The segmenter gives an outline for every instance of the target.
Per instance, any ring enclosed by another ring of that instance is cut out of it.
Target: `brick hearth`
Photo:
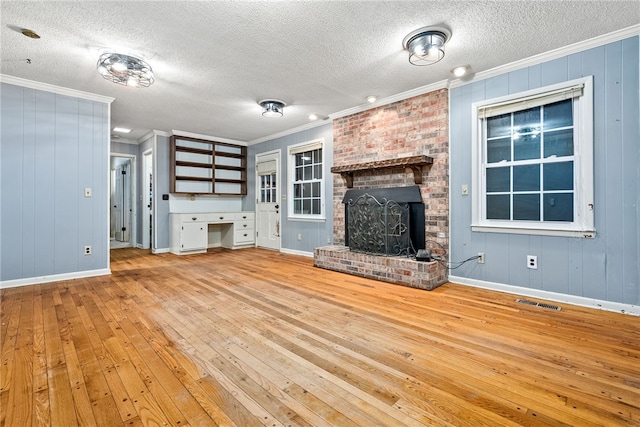
[[[389,257],[370,255],[361,253],[351,252],[347,246],[326,246],[314,249],[314,265],[318,267],[406,286],[427,290],[431,290],[439,286],[447,281],[446,269],[437,262],[422,262],[404,257]]]

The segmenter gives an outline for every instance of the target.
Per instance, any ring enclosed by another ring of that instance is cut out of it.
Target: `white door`
[[[279,250],[281,246],[280,215],[280,201],[279,168],[280,150],[256,155],[256,186],[257,193],[256,226],[257,228],[256,245],[260,247]]]

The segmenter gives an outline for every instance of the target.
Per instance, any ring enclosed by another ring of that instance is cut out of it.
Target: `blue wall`
[[[639,40],[637,36],[451,89],[450,94],[450,113],[451,217],[451,260],[461,260],[484,251],[486,264],[468,263],[451,274],[460,278],[508,285],[626,304],[640,304],[640,236],[638,204],[640,199]],[[472,196],[462,196],[456,189],[472,182],[471,145],[471,104],[475,102],[574,79],[594,75],[594,169],[595,223],[597,235],[594,239],[569,238],[472,232]],[[538,270],[527,269],[525,259],[529,254],[538,256]]]
[[[243,210],[255,210],[256,193],[255,174],[255,155],[279,149],[281,150],[280,169],[280,184],[282,195],[287,195],[287,189],[288,163],[287,154],[289,146],[322,138],[324,139],[324,155],[325,161],[323,174],[325,186],[325,209],[326,221],[311,221],[289,220],[287,216],[288,208],[288,200],[281,200],[281,249],[287,250],[312,253],[314,248],[327,245],[327,237],[333,239],[333,179],[330,169],[333,163],[333,127],[331,123],[248,147],[248,166],[247,170],[248,194],[243,203]],[[302,234],[302,240],[297,240],[297,234]]]
[[[102,102],[92,101],[14,85],[2,82],[0,93],[1,112],[0,135],[0,219],[0,280],[5,281],[96,270],[108,269],[108,173],[109,165],[108,148],[109,104]],[[86,257],[83,253],[84,246],[92,246],[92,255]],[[83,197],[86,186],[92,188],[92,198]]]

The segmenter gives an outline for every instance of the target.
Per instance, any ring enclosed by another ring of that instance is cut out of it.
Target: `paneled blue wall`
[[[451,234],[451,260],[458,261],[484,251],[486,264],[468,263],[451,274],[462,278],[503,284],[633,305],[640,304],[640,230],[639,226],[640,176],[640,109],[639,40],[637,36],[451,89],[450,96]],[[471,144],[471,104],[475,102],[574,79],[594,75],[594,137],[595,221],[597,236],[593,239],[568,238],[471,232],[472,197],[460,195],[461,185],[472,183]],[[525,260],[527,255],[538,256],[538,270],[527,269]]]
[[[108,268],[108,167],[108,104],[61,95],[49,92],[2,83],[0,93],[1,112],[0,135],[0,190],[0,280],[5,281],[104,269]],[[83,197],[86,186],[92,188],[92,198]],[[92,246],[92,255],[83,255],[83,246]]]
[[[325,139],[324,152],[325,161],[323,174],[325,185],[324,189],[325,195],[325,208],[326,222],[291,220],[287,219],[288,205],[288,200],[281,200],[281,249],[312,253],[314,248],[327,245],[327,238],[333,239],[333,179],[330,169],[333,163],[333,127],[330,123],[321,126],[296,133],[248,147],[248,194],[243,203],[243,210],[255,210],[256,193],[255,174],[255,155],[279,149],[281,150],[280,169],[280,183],[282,195],[287,195],[287,189],[288,163],[287,154],[289,146],[321,138]],[[297,234],[302,234],[302,240],[297,240]]]

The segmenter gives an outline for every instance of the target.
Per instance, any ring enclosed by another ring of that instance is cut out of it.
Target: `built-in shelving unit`
[[[170,193],[197,194],[228,195],[247,195],[246,147],[237,145],[179,136],[172,136],[170,142],[170,164],[171,168],[170,183]]]

